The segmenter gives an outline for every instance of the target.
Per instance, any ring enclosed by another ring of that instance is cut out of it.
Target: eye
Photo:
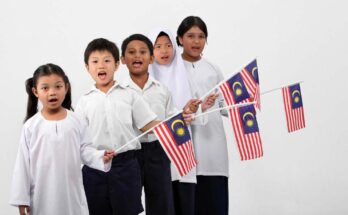
[[[97,64],[99,62],[97,60],[93,60],[92,62],[93,64]]]
[[[143,54],[147,54],[147,50],[141,50],[140,53]]]
[[[161,47],[161,45],[155,45],[156,50],[157,49],[160,49]]]
[[[47,86],[43,86],[42,88],[41,86],[41,90],[47,91],[48,89],[48,87]]]

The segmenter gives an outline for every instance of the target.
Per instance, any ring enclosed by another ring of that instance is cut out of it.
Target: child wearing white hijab
[[[150,65],[149,72],[154,78],[167,86],[171,92],[174,106],[178,109],[184,108],[188,101],[191,101],[189,108],[193,112],[201,112],[201,108],[199,108],[200,100],[192,98],[198,95],[193,84],[189,79],[187,72],[180,53],[179,52],[172,33],[168,29],[162,28],[158,28],[153,30],[149,37],[154,45],[154,53],[155,59],[154,63]],[[172,166],[172,175],[173,187],[174,203],[176,214],[193,214],[195,198],[196,168],[192,169],[188,174],[181,178],[177,170]],[[206,123],[206,118],[202,118],[191,124],[198,124],[202,125]],[[201,105],[208,108],[214,104],[208,99]]]

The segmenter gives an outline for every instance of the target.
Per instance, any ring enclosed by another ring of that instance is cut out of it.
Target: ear
[[[116,70],[117,70],[120,64],[120,61],[116,61],[118,62],[115,62],[115,66]]]
[[[183,43],[183,41],[182,37],[178,37],[180,45],[184,44]]]
[[[121,59],[122,64],[126,64],[126,62],[124,56],[122,56]]]
[[[32,89],[33,94],[37,97],[38,97],[37,89],[34,87]]]
[[[88,72],[89,72],[89,68],[88,64],[85,64],[85,67]]]
[[[153,64],[154,62],[154,56],[153,54],[150,58],[150,64]]]

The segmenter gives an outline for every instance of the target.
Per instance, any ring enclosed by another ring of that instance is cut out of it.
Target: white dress
[[[208,114],[208,122],[204,125],[191,125],[196,158],[198,162],[196,170],[196,175],[215,176],[228,176],[228,156],[225,132],[220,112],[215,112]],[[185,67],[189,74],[190,83],[192,87],[198,95],[199,98],[204,95],[223,80],[223,75],[217,67],[203,58],[202,57],[199,61],[193,62],[184,61]],[[220,94],[214,105],[211,109],[217,108],[223,104],[223,96]],[[227,116],[227,112],[222,112],[223,114]]]
[[[82,163],[94,168],[104,171],[108,171],[111,166],[111,162],[104,164],[102,158],[104,151],[99,151],[89,146],[91,142],[86,132],[86,127],[78,117],[73,112],[67,111],[67,115],[64,119],[56,121],[50,121],[45,119],[40,112],[29,119],[23,126],[17,157],[14,170],[11,195],[10,200],[10,204],[14,206],[27,205],[31,207],[31,215],[89,215],[83,184],[81,168]]]

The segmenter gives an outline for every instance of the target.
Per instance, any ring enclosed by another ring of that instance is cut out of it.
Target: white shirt
[[[110,149],[117,150],[131,140],[136,136],[133,127],[133,125],[140,129],[157,117],[150,109],[146,102],[133,91],[122,84],[116,83],[106,94],[95,87],[93,87],[90,91],[80,98],[76,107],[76,112],[80,113],[87,120],[88,126],[93,137],[93,146],[99,149]],[[129,150],[140,149],[140,145],[139,141],[135,141],[121,149],[118,153],[121,153]]]
[[[213,175],[228,176],[228,156],[226,138],[221,116],[219,112],[214,112],[207,115],[209,121],[204,125],[191,125],[196,158],[198,162],[197,167],[197,175]],[[192,87],[198,95],[200,97],[204,95],[223,80],[223,76],[219,69],[203,58],[197,62],[193,62],[184,61],[185,66],[189,74],[190,82]],[[223,98],[221,94],[211,109],[218,108],[220,103],[222,105]]]
[[[156,120],[160,121],[164,120],[175,113],[176,110],[173,106],[171,94],[167,87],[162,84],[158,81],[157,81],[152,77],[150,75],[142,90],[129,76],[127,82],[127,86],[135,92],[147,102],[151,109],[157,116]],[[156,136],[152,133],[150,133],[140,139],[141,142],[151,142],[157,140]],[[137,135],[140,135],[142,132],[135,128]]]
[[[31,207],[31,215],[42,215],[46,214],[55,215],[89,215],[83,184],[81,167],[82,163],[94,168],[104,171],[108,171],[112,165],[110,161],[106,166],[103,162],[102,157],[105,151],[99,151],[92,147],[90,138],[86,132],[86,125],[73,112],[67,111],[67,115],[65,119],[54,121],[46,120],[40,112],[30,118],[24,125],[22,130],[17,157],[14,170],[11,195],[10,200],[10,204],[16,206],[23,205],[27,205]]]

